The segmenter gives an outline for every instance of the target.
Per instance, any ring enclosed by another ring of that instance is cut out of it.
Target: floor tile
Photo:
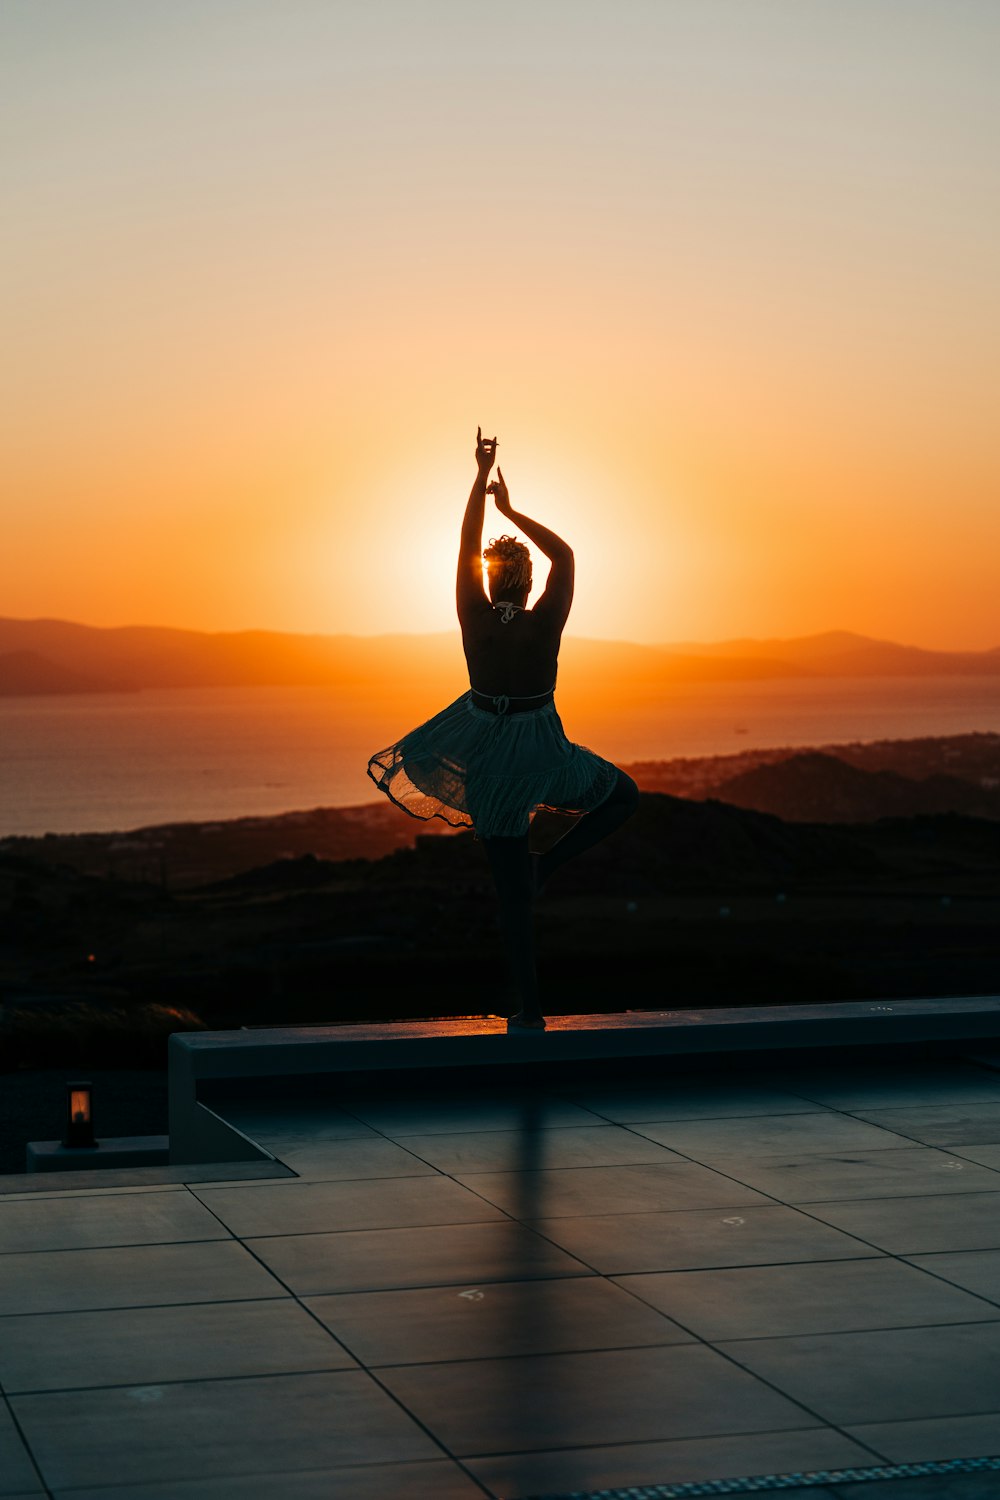
[[[276,1473],[224,1478],[77,1489],[57,1492],[54,1500],[274,1500],[277,1494],[284,1500],[484,1500],[482,1489],[455,1463],[444,1461],[425,1461],[417,1463],[379,1463],[303,1473]]]
[[[856,1071],[839,1069],[802,1074],[796,1086],[803,1096],[822,1104],[851,1112],[857,1109],[967,1103],[1000,1100],[1000,1075],[973,1066],[943,1063],[926,1069],[899,1069],[878,1065]]]
[[[506,1093],[501,1095],[439,1096],[427,1095],[373,1098],[356,1102],[352,1108],[360,1119],[392,1138],[409,1135],[498,1130],[538,1130],[556,1127],[593,1126],[604,1123],[591,1112],[570,1101],[553,1095],[527,1096]]]
[[[225,1176],[216,1175],[219,1169],[208,1178],[192,1176],[186,1184],[191,1191],[201,1187],[222,1188],[228,1187],[249,1189],[257,1186],[274,1187],[285,1185],[296,1185],[299,1181],[298,1175],[282,1163],[275,1160],[270,1163],[271,1170],[267,1176],[248,1178],[230,1174],[229,1168],[235,1164],[223,1164],[226,1172]]]
[[[376,1137],[377,1133],[370,1127],[349,1113],[323,1102],[312,1103],[291,1100],[256,1105],[231,1102],[223,1102],[213,1107],[223,1118],[256,1141],[297,1139],[304,1140],[357,1140]]]
[[[175,1191],[17,1201],[4,1203],[0,1219],[0,1252],[35,1251],[229,1238],[227,1230],[184,1188]]]
[[[738,1209],[634,1214],[608,1214],[533,1221],[533,1228],[602,1274],[677,1270],[873,1256],[879,1253],[866,1244],[785,1206],[751,1206]]]
[[[995,1171],[1000,1171],[1000,1145],[994,1144],[985,1144],[977,1145],[963,1144],[954,1152],[964,1160],[980,1164]]]
[[[99,1170],[74,1170],[70,1179],[65,1173],[49,1172],[8,1175],[0,1181],[10,1183],[19,1181],[31,1185],[24,1190],[0,1195],[0,1202],[28,1199],[35,1201],[48,1197],[67,1199],[77,1196],[112,1196],[126,1194],[184,1191],[189,1184],[197,1182],[216,1182],[223,1176],[243,1183],[266,1179],[278,1180],[291,1176],[290,1170],[268,1157],[240,1162],[210,1162],[175,1165],[123,1167],[105,1167]],[[64,1186],[52,1188],[52,1182],[61,1180]]]
[[[676,1154],[636,1133],[613,1125],[595,1127],[557,1128],[527,1133],[516,1131],[493,1131],[406,1136],[406,1147],[443,1172],[459,1175],[482,1172],[514,1172],[555,1168],[591,1167],[678,1161]]]
[[[436,1170],[417,1155],[392,1141],[374,1135],[368,1140],[271,1141],[267,1144],[280,1161],[291,1168],[300,1176],[311,1181],[347,1180],[430,1175]]]
[[[248,1241],[248,1245],[296,1295],[304,1295],[442,1285],[469,1286],[475,1276],[476,1284],[590,1274],[590,1268],[528,1229],[502,1218],[493,1222],[266,1238]]]
[[[599,1277],[535,1281],[319,1297],[307,1299],[307,1306],[365,1366],[435,1362],[691,1342],[691,1335],[651,1308]]]
[[[662,1164],[625,1166],[614,1168],[555,1169],[535,1172],[463,1174],[462,1178],[476,1193],[522,1221],[598,1213],[620,1214],[719,1206],[737,1206],[767,1202],[762,1195],[697,1163]]]
[[[5,1400],[0,1395],[0,1497],[41,1496],[43,1489]]]
[[[871,1455],[861,1445],[828,1428],[815,1426],[806,1429],[636,1443],[626,1445],[504,1455],[469,1459],[467,1468],[499,1495],[546,1495],[569,1491],[685,1483],[756,1475],[794,1473],[873,1463]],[[824,1500],[824,1491],[811,1488],[805,1492],[809,1500]],[[782,1490],[780,1500],[790,1499],[789,1491]]]
[[[614,1444],[818,1425],[814,1418],[704,1345],[690,1344],[670,1347],[478,1361],[467,1363],[382,1368],[378,1378],[456,1456],[495,1454],[598,1444]]]
[[[147,1386],[16,1397],[11,1400],[47,1483],[54,1489],[105,1484],[111,1469],[119,1483],[304,1471],[355,1464],[376,1452],[386,1462],[440,1457],[440,1450],[364,1371],[341,1372]]]
[[[806,1203],[828,1199],[855,1199],[1000,1190],[1000,1178],[962,1158],[934,1148],[921,1146],[888,1150],[774,1155],[770,1156],[742,1155],[712,1157],[712,1168],[788,1203]]]
[[[1000,1249],[951,1253],[941,1253],[908,1257],[910,1263],[926,1272],[1000,1305]]]
[[[991,1101],[921,1107],[854,1110],[856,1117],[925,1144],[944,1147],[966,1145],[1000,1145],[1000,1098]]]
[[[1000,1308],[887,1257],[873,1259],[622,1276],[617,1283],[707,1341],[916,1326],[1000,1319]]]
[[[713,1083],[691,1086],[681,1082],[675,1085],[604,1088],[598,1087],[567,1091],[575,1102],[616,1123],[718,1118],[815,1112],[816,1104],[789,1092],[744,1086],[722,1079]]]
[[[680,1153],[702,1161],[723,1156],[769,1155],[790,1152],[797,1156],[813,1152],[827,1154],[840,1151],[874,1151],[906,1146],[907,1141],[887,1130],[829,1111],[818,1113],[745,1117],[740,1119],[662,1122],[645,1122],[634,1127],[642,1133]]]
[[[24,1186],[23,1190],[0,1194],[0,1203],[19,1201],[40,1201],[45,1198],[61,1200],[79,1197],[100,1197],[128,1195],[135,1195],[139,1193],[176,1192],[183,1191],[183,1184],[176,1182],[122,1186],[92,1185],[67,1187],[54,1184],[51,1180],[55,1174],[26,1174],[7,1176],[7,1181],[16,1180],[18,1175],[22,1184],[31,1183],[31,1187]],[[96,1174],[88,1171],[74,1173],[73,1182],[91,1183]],[[128,1169],[112,1169],[125,1175]],[[65,1174],[59,1174],[65,1184]]]
[[[913,1463],[961,1457],[1000,1456],[1000,1409],[990,1413],[929,1419],[881,1423],[874,1422],[854,1425],[850,1431],[859,1441],[867,1444],[891,1463]],[[995,1473],[992,1477],[996,1492],[1000,1494],[1000,1480]]]
[[[0,1314],[45,1313],[104,1308],[277,1297],[286,1295],[284,1288],[237,1241],[231,1240],[100,1249],[8,1254],[0,1262]]]
[[[1000,1248],[1000,1192],[927,1196],[851,1202],[811,1202],[808,1207],[809,1214],[893,1254],[910,1255],[922,1252]]]
[[[296,1303],[286,1297],[275,1301],[240,1302],[9,1317],[0,1328],[0,1382],[7,1394],[116,1385],[130,1385],[353,1368],[355,1360]]]
[[[301,1182],[278,1185],[218,1189],[197,1188],[197,1196],[239,1237],[297,1234],[371,1228],[443,1224],[496,1219],[500,1215],[489,1203],[456,1182],[436,1174],[414,1178],[388,1178],[341,1182]]]
[[[740,1364],[794,1397],[824,1420],[842,1426],[971,1414],[995,1407],[1000,1386],[1000,1321],[980,1323],[815,1336],[721,1342],[719,1348]]]

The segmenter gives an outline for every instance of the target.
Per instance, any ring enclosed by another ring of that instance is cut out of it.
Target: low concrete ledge
[[[67,1147],[60,1141],[28,1142],[26,1148],[26,1173],[77,1172],[81,1171],[164,1165],[169,1162],[169,1143],[167,1135],[139,1136],[101,1138],[91,1147]]]
[[[152,1189],[186,1184],[295,1178],[298,1174],[272,1158],[256,1162],[219,1162],[147,1167],[117,1167],[72,1172],[0,1174],[0,1203],[36,1197],[55,1197],[61,1194],[84,1195],[106,1190],[123,1191],[131,1188]]]
[[[553,1017],[546,1031],[508,1034],[502,1018],[467,1017],[433,1021],[249,1029],[236,1031],[174,1033],[169,1040],[170,1161],[176,1164],[214,1160],[245,1160],[260,1159],[260,1148],[213,1113],[197,1098],[200,1081],[333,1074],[351,1072],[572,1062],[754,1050],[883,1045],[1000,1038],[1000,996],[950,998],[684,1010]]]
[[[274,1158],[242,1132],[222,1118],[197,1098],[197,1081],[199,1077],[242,1076],[238,1073],[194,1072],[182,1050],[173,1048],[176,1034],[170,1037],[168,1051],[169,1161],[171,1166],[211,1162],[215,1163],[274,1162]],[[198,1054],[188,1054],[189,1059]]]

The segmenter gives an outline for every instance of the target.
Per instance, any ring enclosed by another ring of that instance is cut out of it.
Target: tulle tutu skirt
[[[521,835],[527,832],[533,813],[540,807],[583,813],[598,806],[612,793],[618,778],[617,768],[588,749],[568,741],[553,701],[533,710],[496,715],[475,705],[468,691],[442,711],[369,760],[368,773],[380,790],[409,815],[426,820],[438,817],[455,826],[472,826],[480,838]]]

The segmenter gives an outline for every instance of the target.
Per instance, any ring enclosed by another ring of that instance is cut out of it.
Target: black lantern
[[[63,1144],[66,1148],[83,1147],[93,1148],[96,1144],[94,1134],[92,1112],[92,1083],[85,1081],[67,1083],[67,1121]]]

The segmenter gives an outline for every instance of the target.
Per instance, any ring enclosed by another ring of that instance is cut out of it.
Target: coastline
[[[883,816],[951,812],[1000,820],[1000,732],[974,731],[966,734],[744,749],[714,755],[625,762],[623,767],[644,791],[697,800],[711,799],[797,821],[864,822]],[[229,877],[270,862],[311,856],[332,861],[381,859],[399,849],[412,848],[419,837],[451,835],[455,830],[438,819],[423,824],[404,817],[381,797],[363,802],[203,820],[178,819],[124,828],[0,835],[0,853],[68,865],[84,874],[149,883],[172,889]]]
[[[394,693],[356,687],[337,694],[321,688],[156,689],[137,695],[8,699],[0,703],[0,835],[122,831],[174,823],[280,816],[297,809],[357,807],[375,795],[365,772],[369,756],[461,692],[461,683],[450,673],[444,686],[408,680]],[[1000,698],[986,677],[956,679],[870,678],[855,681],[797,678],[771,682],[674,684],[669,691],[632,681],[616,683],[613,697],[595,699],[591,683],[568,670],[561,674],[557,706],[569,738],[622,765],[705,758],[749,751],[789,750],[1000,731]]]

